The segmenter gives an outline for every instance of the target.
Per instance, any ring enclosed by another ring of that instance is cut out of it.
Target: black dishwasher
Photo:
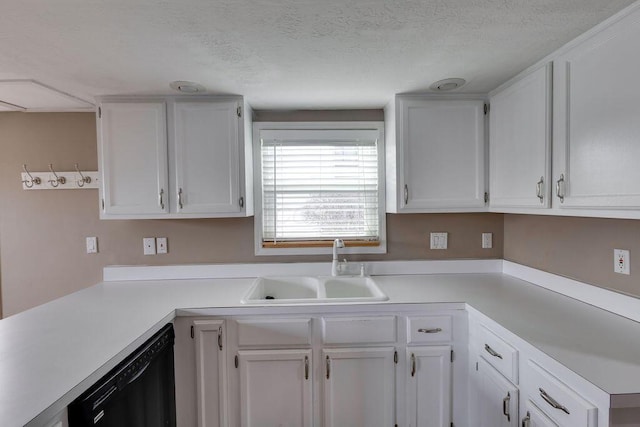
[[[69,405],[69,427],[90,427],[94,426],[105,427],[176,427],[175,404],[175,386],[173,350],[174,344],[173,324],[167,324],[136,350],[89,389]]]

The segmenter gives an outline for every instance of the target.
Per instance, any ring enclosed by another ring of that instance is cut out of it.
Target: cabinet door
[[[490,203],[492,207],[507,207],[548,208],[550,204],[549,190],[551,135],[551,63],[530,74],[491,98],[490,103]]]
[[[242,123],[237,112],[240,105],[237,100],[218,101],[208,100],[206,101],[176,101],[173,106],[173,136],[175,179],[175,192],[172,196],[172,211],[179,213],[210,214],[222,214],[239,213],[243,210],[244,202],[240,199],[244,190],[241,186],[241,162],[244,145],[240,143],[240,127]]]
[[[637,42],[640,37],[640,10],[632,13],[579,45],[554,61],[554,180],[558,182],[560,197],[554,198],[560,207],[585,208],[640,208],[640,168],[638,162],[640,151],[638,140],[640,133],[640,85],[634,83],[640,73],[640,55],[631,53],[637,51]]]
[[[514,427],[518,426],[518,389],[487,363],[483,359],[479,358],[478,369],[477,373],[480,377],[479,382],[479,420],[478,427]]]
[[[251,350],[238,352],[240,376],[240,415],[242,427],[311,427],[313,422],[313,415],[311,350]]]
[[[324,377],[324,427],[386,427],[394,425],[395,387],[394,348],[389,346],[384,348],[348,349],[323,349]]]
[[[401,212],[419,212],[434,209],[446,210],[451,209],[477,210],[484,207],[485,179],[485,161],[484,106],[483,101],[443,100],[429,100],[410,98],[398,98],[399,102],[398,109],[399,113],[398,124],[400,128],[397,154],[402,159],[398,192]]]
[[[560,427],[554,422],[545,414],[532,402],[529,400],[527,400],[526,405],[526,414],[523,419],[522,426],[525,427]]]
[[[451,422],[451,346],[431,346],[429,347],[416,347],[407,349],[407,364],[408,368],[407,385],[408,421],[410,427],[449,427]]]
[[[155,102],[103,102],[100,106],[98,121],[100,168],[102,175],[102,183],[101,187],[103,208],[100,214],[104,217],[118,217],[118,215],[154,215],[167,213],[169,209],[168,198],[166,106],[164,100]]]
[[[227,415],[226,410],[227,406],[226,383],[227,385],[225,339],[225,325],[223,320],[198,320],[193,322],[196,354],[197,417],[199,427],[227,426]]]

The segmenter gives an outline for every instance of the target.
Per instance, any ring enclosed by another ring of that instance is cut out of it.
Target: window
[[[340,237],[346,242],[346,253],[386,253],[384,199],[384,157],[383,124],[378,122],[338,123],[259,123],[254,123],[254,161],[256,173],[256,254],[307,254],[330,253],[333,240]]]

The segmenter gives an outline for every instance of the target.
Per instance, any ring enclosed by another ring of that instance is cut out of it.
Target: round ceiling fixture
[[[190,94],[200,93],[205,91],[205,87],[200,84],[192,82],[186,81],[174,81],[170,83],[170,87],[175,90],[183,93]]]
[[[459,78],[449,78],[447,79],[439,80],[431,85],[429,89],[436,91],[449,91],[457,89],[463,86],[466,82],[466,80]]]

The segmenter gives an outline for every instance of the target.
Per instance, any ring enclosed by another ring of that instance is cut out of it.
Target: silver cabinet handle
[[[491,355],[500,359],[503,359],[503,356],[494,350],[487,344],[485,344],[484,349]]]
[[[304,367],[305,376],[305,380],[308,380],[309,378],[309,360],[308,356],[305,356]]]
[[[329,379],[330,377],[330,359],[328,355],[326,357],[326,379]]]
[[[556,185],[556,194],[558,198],[559,198],[561,203],[564,201],[564,180],[565,182],[564,174],[561,174],[559,179],[557,180]]]
[[[570,412],[567,408],[556,401],[556,400],[546,393],[546,391],[541,388],[539,388],[540,395],[548,404],[554,408],[562,411],[566,413],[566,414],[570,414]]]
[[[242,209],[244,206],[244,197],[240,197],[239,200],[239,205]]]
[[[162,189],[160,189],[159,196],[159,204],[162,210],[164,210],[164,205],[163,198],[164,190]]]
[[[222,326],[220,326],[218,330],[218,344],[219,350],[221,350],[223,349],[222,340]]]
[[[524,427],[529,427],[530,425],[530,414],[528,411],[526,415],[522,420],[522,422],[521,426]]]
[[[416,361],[415,354],[412,353],[411,356],[411,377],[414,377],[416,372]]]
[[[408,187],[409,186],[405,184],[404,187],[404,203],[405,205],[408,204],[409,192]]]
[[[536,192],[538,199],[539,197],[540,203],[543,203],[544,198],[543,189],[544,178],[542,177],[540,177],[540,179],[537,183]]]
[[[435,328],[429,329],[421,328],[417,330],[419,331],[417,332],[430,334],[437,333],[441,332],[443,330],[440,328]]]
[[[182,194],[182,188],[179,188],[178,193],[178,203],[179,209],[183,209]]]
[[[506,397],[503,400],[503,416],[504,414],[507,418],[507,421],[510,422],[510,412],[509,408],[510,398],[510,393],[508,392]]]

